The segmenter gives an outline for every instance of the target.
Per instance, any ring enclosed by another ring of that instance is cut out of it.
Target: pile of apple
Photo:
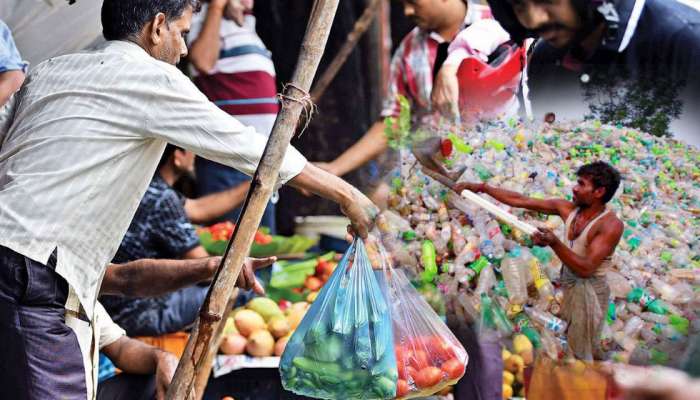
[[[269,298],[263,297],[255,297],[244,307],[234,309],[226,320],[220,352],[227,355],[235,355],[246,354],[256,357],[279,356],[283,353],[285,346],[291,335],[303,318],[309,307],[309,303],[301,302],[292,304],[283,300],[282,307]]]

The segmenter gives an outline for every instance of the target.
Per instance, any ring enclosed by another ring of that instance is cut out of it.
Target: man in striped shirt
[[[246,125],[254,127],[257,132],[269,135],[279,110],[274,67],[270,53],[256,33],[256,20],[252,14],[253,0],[210,0],[193,19],[188,39],[190,50],[189,59],[191,66],[191,74],[196,85],[214,104]],[[198,195],[202,196],[226,190],[232,187],[245,184],[250,178],[237,170],[197,156],[196,165]],[[274,206],[272,202],[266,208],[261,224],[275,231]],[[224,215],[221,219],[236,220],[241,209],[237,208]]]

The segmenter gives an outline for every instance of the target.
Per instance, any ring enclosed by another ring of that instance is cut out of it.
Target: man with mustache
[[[531,237],[537,246],[549,246],[563,263],[561,282],[564,292],[561,316],[568,324],[568,340],[570,349],[579,360],[602,359],[599,347],[599,335],[607,309],[610,290],[604,274],[611,265],[611,259],[623,233],[624,226],[621,220],[605,205],[612,199],[620,184],[620,173],[607,163],[599,161],[580,167],[577,172],[578,180],[573,189],[573,202],[562,199],[536,199],[482,183],[459,183],[453,188],[458,194],[467,189],[477,193],[485,193],[497,200],[512,207],[524,208],[546,214],[557,215],[566,222],[565,237],[559,239],[550,229],[542,228]],[[597,302],[599,308],[590,310],[583,307]],[[581,297],[581,293],[591,294],[590,298]]]
[[[268,138],[245,126],[210,102],[175,65],[187,52],[185,41],[193,13],[199,8],[198,0],[103,0],[102,23],[106,43],[93,50],[52,58],[31,69],[23,86],[8,102],[10,112],[0,117],[0,340],[5,347],[0,362],[0,399],[94,398],[95,385],[90,366],[95,364],[94,309],[107,264],[115,254],[168,142],[252,174],[259,163]],[[338,202],[360,236],[366,237],[377,207],[350,184],[308,163],[293,147],[287,148],[276,184],[289,183]]]
[[[551,110],[559,117],[582,119],[586,114],[615,123],[620,122],[658,135],[672,133],[690,144],[700,145],[700,136],[696,132],[700,119],[696,111],[700,101],[700,80],[697,73],[700,62],[700,14],[695,3],[684,0],[488,0],[494,15],[514,40],[521,42],[527,38],[539,38],[533,47],[528,63],[528,82],[533,109],[537,119]]]

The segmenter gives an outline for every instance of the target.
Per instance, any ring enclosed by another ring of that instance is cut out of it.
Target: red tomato
[[[254,238],[255,243],[262,245],[264,245],[268,244],[272,242],[272,236],[264,233],[260,231],[256,231]]]
[[[406,353],[401,346],[395,346],[395,354],[398,372],[399,379],[407,379],[407,370],[408,362]]]
[[[418,370],[415,368],[411,366],[407,366],[406,369],[406,379],[409,380],[414,380],[415,382],[415,378],[418,374]]]
[[[397,384],[396,397],[398,398],[406,396],[411,390],[406,380],[402,379],[397,380]]]
[[[440,359],[445,360],[456,357],[456,353],[454,348],[452,344],[442,339],[441,337],[436,336],[430,339],[430,347],[431,354],[437,355]]]
[[[451,140],[446,138],[441,141],[441,152],[444,157],[448,157],[452,154],[453,148],[453,144]]]
[[[409,359],[410,365],[418,370],[420,370],[430,365],[428,356],[426,352],[422,350],[415,350],[409,353]]]
[[[440,368],[429,366],[431,367],[426,367],[420,370],[416,376],[414,377],[414,381],[419,388],[423,389],[432,387],[438,384],[442,380],[443,374]]]
[[[450,380],[458,379],[464,374],[465,370],[465,366],[455,358],[453,358],[443,363],[442,368],[441,366],[442,371],[446,373]]]
[[[320,259],[318,259],[317,264],[315,271],[315,275],[320,276],[322,276],[323,275],[327,264],[329,263],[324,260]]]

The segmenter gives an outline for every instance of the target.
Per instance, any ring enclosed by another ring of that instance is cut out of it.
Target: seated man
[[[107,379],[98,385],[97,400],[150,400],[156,396],[160,399],[164,395],[177,367],[178,361],[174,355],[128,337],[123,330],[111,320],[102,306],[98,303],[96,307],[99,349],[122,373]],[[186,286],[211,278],[221,261],[221,257],[211,257],[194,260],[162,260],[144,259],[122,264],[111,264],[106,270],[100,293],[122,296],[159,296]],[[235,286],[244,289],[251,289],[259,286],[253,274],[254,269],[266,264],[269,260],[259,260],[247,259]]]
[[[114,323],[101,305],[97,303],[95,310],[96,315],[95,322],[98,333],[100,351],[123,372],[97,385],[97,399],[102,400],[149,400],[155,398],[162,399],[172,379],[179,361],[175,355],[126,336],[124,330]]]
[[[242,202],[248,187],[238,186],[232,189],[193,200],[184,198],[171,187],[180,176],[193,172],[194,154],[169,144],[165,151],[155,175],[137,210],[128,230],[112,262],[121,263],[147,258],[158,259],[196,259],[209,256],[200,244],[198,236],[191,222],[206,222],[224,214]],[[105,296],[101,300],[111,317],[132,336],[154,336],[179,331],[193,322],[208,290],[206,286],[195,285],[178,290],[158,298],[124,298]]]

